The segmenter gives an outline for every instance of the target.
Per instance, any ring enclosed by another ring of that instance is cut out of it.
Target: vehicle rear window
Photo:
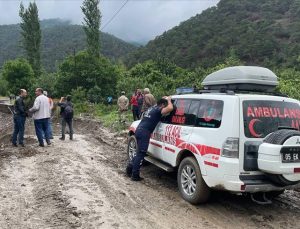
[[[268,134],[277,130],[281,127],[291,127],[299,130],[300,120],[300,108],[299,104],[290,102],[278,101],[272,101],[248,100],[243,102],[244,131],[246,137],[251,138],[263,138],[268,135]]]

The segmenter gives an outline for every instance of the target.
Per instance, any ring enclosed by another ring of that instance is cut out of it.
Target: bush
[[[83,103],[87,101],[86,98],[86,90],[82,87],[77,87],[76,89],[72,89],[71,91],[72,101],[73,103],[77,103],[78,104]]]
[[[102,91],[101,88],[96,85],[87,92],[87,97],[89,102],[93,103],[97,103],[104,102],[104,98],[100,95],[102,95]]]
[[[17,95],[19,91],[19,89],[23,88],[28,90],[29,91],[31,90],[34,84],[35,79],[34,78],[34,73],[31,66],[30,65],[27,60],[23,59],[18,59],[14,60],[8,61],[3,65],[2,75],[3,79],[7,81],[8,85],[7,84],[9,93]]]
[[[0,79],[0,96],[7,96],[8,94],[8,82],[5,80],[1,78]]]

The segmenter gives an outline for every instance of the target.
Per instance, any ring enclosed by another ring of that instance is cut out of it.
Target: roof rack
[[[223,88],[222,88],[218,90],[206,89],[200,90],[199,89],[197,93],[201,94],[212,93],[220,93],[228,95],[243,94],[255,94],[266,95],[270,95],[284,97],[288,97],[288,96],[279,92],[274,91],[272,92],[264,91],[256,90],[258,91],[250,90],[230,90]]]
[[[260,94],[287,97],[286,95],[276,92],[275,89],[278,84],[277,76],[270,70],[266,68],[254,66],[235,66],[233,67],[228,67],[212,73],[205,78],[202,83],[204,90],[200,90],[194,87],[181,87],[176,89],[177,94],[205,93],[222,93],[230,95],[233,95],[237,93],[242,94]]]
[[[201,89],[201,90],[197,88],[189,88],[190,90],[180,90],[183,88],[183,89],[187,89],[188,87],[182,87],[182,88],[178,88],[176,89],[177,95],[190,94],[203,94],[214,93],[230,95],[241,94],[254,94],[269,95],[285,97],[289,97],[288,96],[279,92],[273,91],[264,91],[257,89],[259,90],[243,90],[237,89],[233,90],[225,88],[213,89]]]
[[[254,66],[235,66],[233,67],[228,67],[212,73],[205,78],[202,83],[205,89],[217,89],[217,90],[225,88],[225,89],[230,90],[236,91],[237,90],[242,91],[265,92],[273,92],[278,84],[277,77],[272,71],[266,68]]]

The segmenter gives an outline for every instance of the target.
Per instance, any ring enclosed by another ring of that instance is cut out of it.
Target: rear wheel
[[[183,198],[184,199],[189,202],[193,204],[198,204],[207,202],[210,196],[211,192],[209,188],[206,184],[202,177],[201,171],[195,158],[191,157],[187,157],[182,160],[179,167],[177,177],[178,187]]]

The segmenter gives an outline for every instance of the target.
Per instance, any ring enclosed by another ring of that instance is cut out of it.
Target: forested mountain
[[[248,64],[256,64],[271,67],[292,67],[299,65],[300,45],[300,0],[221,0],[216,7],[212,7],[182,23],[178,26],[164,33],[148,43],[145,47],[142,47],[126,57],[125,62],[130,66],[148,59],[167,58],[182,67],[194,68],[198,66],[210,67],[223,62],[228,56],[233,55]]]
[[[86,44],[84,32],[81,25],[71,25],[69,21],[64,21],[59,19],[41,20],[42,36],[42,63],[44,68],[48,71],[55,71],[56,66],[67,56],[84,49]],[[0,68],[6,60],[13,59],[23,55],[23,51],[20,45],[20,29],[19,25],[0,25]],[[101,53],[112,60],[117,60],[121,57],[136,49],[136,47],[124,41],[106,33],[101,33]]]

